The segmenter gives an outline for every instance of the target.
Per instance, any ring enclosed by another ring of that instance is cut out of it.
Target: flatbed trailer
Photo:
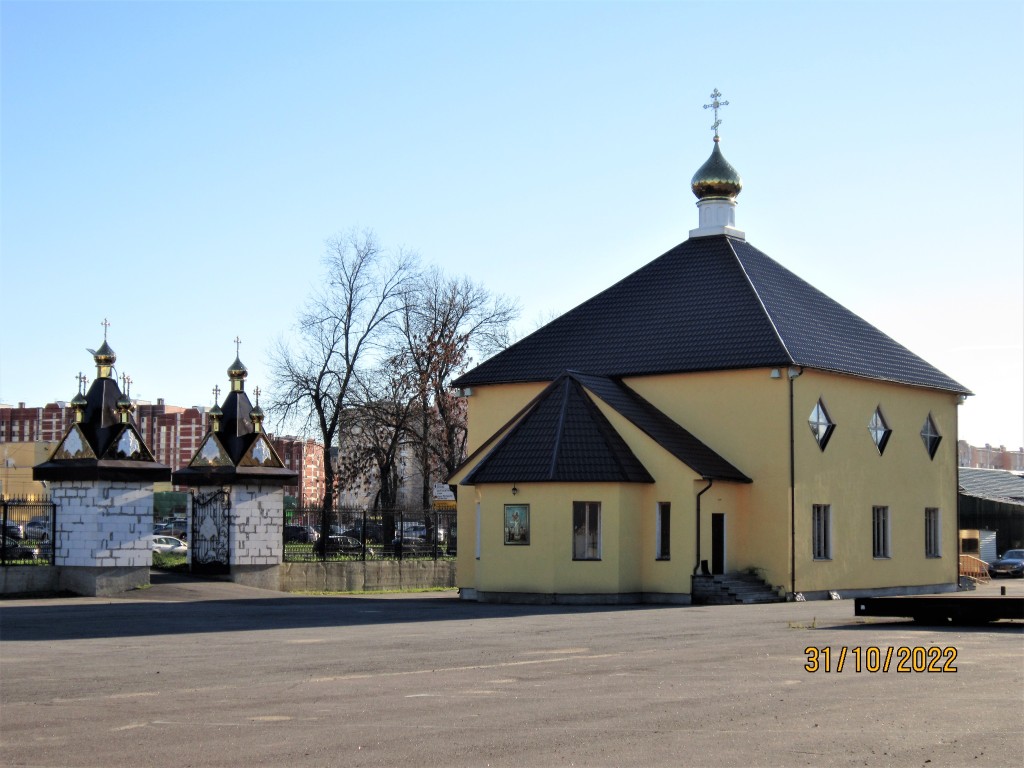
[[[1002,596],[984,597],[964,595],[960,596],[924,596],[868,597],[854,599],[856,616],[903,617],[930,624],[970,624],[985,623],[1003,619],[1024,620],[1024,597]]]

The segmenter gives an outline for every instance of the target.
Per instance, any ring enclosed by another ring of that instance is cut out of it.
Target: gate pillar
[[[297,483],[298,473],[286,468],[262,427],[264,415],[258,403],[259,389],[255,393],[258,401],[253,406],[243,388],[248,371],[237,357],[228,370],[231,387],[222,406],[214,405],[209,412],[209,430],[187,467],[173,473],[174,484],[194,487],[190,540],[190,568],[197,570],[202,537],[216,526],[211,517],[201,518],[196,503],[216,497],[222,490],[226,507],[227,560],[222,571],[233,581],[268,589],[278,589],[283,550],[284,486]]]
[[[54,566],[59,569],[58,588],[82,595],[105,596],[148,585],[152,557],[151,544],[155,483],[170,480],[170,468],[156,462],[131,419],[133,407],[128,393],[121,393],[111,373],[116,356],[105,340],[99,350],[93,353],[98,373],[87,393],[81,392],[86,379],[79,377],[79,392],[71,402],[75,419],[47,461],[33,468],[33,479],[45,481],[55,506]]]

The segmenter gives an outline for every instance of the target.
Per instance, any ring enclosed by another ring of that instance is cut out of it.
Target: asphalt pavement
[[[119,597],[0,601],[0,765],[22,766],[549,766],[1019,766],[1024,749],[1024,622],[1003,622],[977,627],[926,627],[902,620],[856,618],[851,600],[744,606],[507,606],[461,602],[453,592],[370,596],[290,596],[224,582],[156,577],[154,586]],[[1024,581],[989,584],[978,593],[1024,595]]]

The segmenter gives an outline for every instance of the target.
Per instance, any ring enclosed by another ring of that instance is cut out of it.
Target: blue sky
[[[224,389],[238,334],[251,388],[269,386],[269,352],[276,338],[289,336],[296,314],[319,277],[325,240],[352,227],[373,229],[384,245],[415,250],[423,260],[521,301],[520,336],[585,300],[685,239],[698,220],[688,181],[711,151],[709,94],[716,87],[731,104],[721,112],[722,151],[744,178],[736,219],[750,242],[977,393],[960,409],[960,436],[976,444],[1024,446],[1024,102],[1021,86],[1024,5],[1018,2],[405,3],[5,2],[1,3],[2,45],[0,80],[0,272],[7,325],[0,344],[0,403],[40,403],[73,397],[77,372],[95,373],[86,348],[100,345],[105,317],[120,369],[133,377],[132,396],[183,405],[211,403],[214,384]]]

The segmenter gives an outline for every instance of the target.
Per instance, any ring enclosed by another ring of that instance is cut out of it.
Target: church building
[[[780,599],[950,591],[957,586],[957,406],[970,391],[755,248],[735,225],[735,208],[742,181],[720,150],[717,91],[712,155],[692,178],[699,220],[688,239],[612,286],[461,376],[453,383],[468,399],[470,457],[448,481],[458,485],[458,582],[463,598],[485,601],[578,602],[690,602],[697,584],[718,574],[744,573],[761,581]]]

